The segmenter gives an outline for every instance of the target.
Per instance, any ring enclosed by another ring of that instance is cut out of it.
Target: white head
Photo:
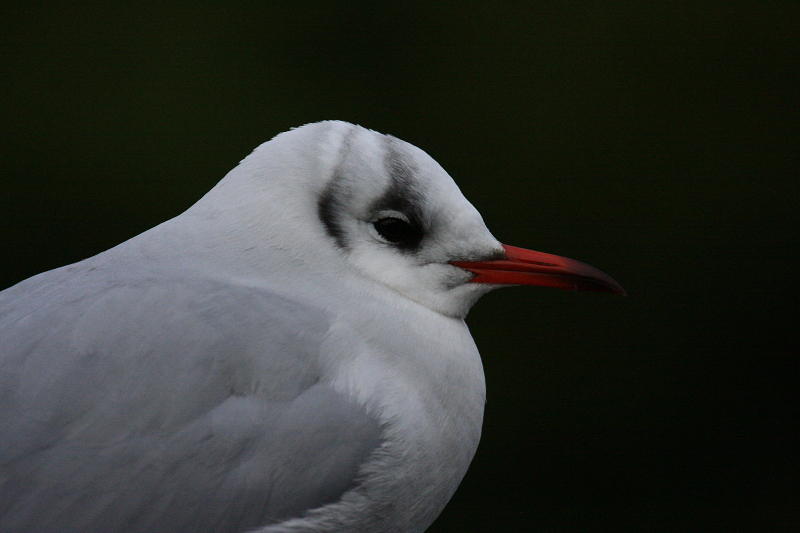
[[[450,176],[425,152],[396,138],[352,126],[342,133],[339,159],[317,201],[317,214],[327,236],[353,268],[373,280],[420,304],[447,315],[464,316],[475,301],[491,288],[468,283],[473,276],[449,263],[456,260],[474,261],[505,257],[503,247],[490,233],[477,210],[466,200]]]
[[[477,210],[466,200],[450,176],[425,152],[396,138],[343,122],[331,121],[311,124],[283,133],[256,149],[192,210],[216,218],[227,205],[227,215],[237,217],[231,237],[249,246],[280,248],[297,264],[312,270],[338,269],[344,275],[355,275],[385,287],[410,300],[448,316],[463,317],[480,296],[502,284],[547,284],[540,280],[476,275],[466,267],[473,265],[491,270],[511,264],[510,248],[503,245],[490,234]],[[541,271],[542,262],[535,256],[535,267],[514,265],[511,270]]]

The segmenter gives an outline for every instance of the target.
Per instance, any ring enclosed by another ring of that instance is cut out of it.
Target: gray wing
[[[114,280],[62,269],[38,276],[0,294],[0,531],[173,532],[238,531],[300,515],[305,511],[336,500],[357,482],[358,468],[379,443],[380,425],[360,407],[321,380],[320,349],[331,319],[323,312],[267,292],[206,280]]]

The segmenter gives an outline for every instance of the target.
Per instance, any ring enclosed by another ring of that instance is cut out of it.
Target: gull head
[[[223,202],[240,221],[229,226],[237,228],[235,238],[264,249],[280,248],[293,257],[295,266],[335,277],[354,276],[386,288],[407,299],[447,316],[464,317],[481,295],[500,286],[520,284],[545,285],[568,289],[624,292],[610,277],[580,262],[504,245],[492,236],[477,209],[465,198],[449,174],[423,150],[396,138],[343,122],[331,121],[307,125],[281,134],[258,148],[197,204],[197,209],[217,210]]]

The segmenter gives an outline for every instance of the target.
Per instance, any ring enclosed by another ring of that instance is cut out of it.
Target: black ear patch
[[[343,140],[339,152],[339,162],[334,170],[327,186],[318,199],[318,215],[327,233],[333,240],[338,247],[347,250],[349,246],[343,223],[343,218],[344,207],[341,200],[347,193],[347,187],[343,168],[343,163],[352,149],[353,139],[359,129],[354,126],[348,131]]]
[[[348,246],[341,218],[342,208],[336,199],[338,186],[342,178],[339,176],[335,176],[318,200],[318,215],[324,226],[328,234],[340,248],[347,249]]]
[[[369,212],[373,214],[372,224],[380,236],[389,244],[406,253],[417,252],[422,245],[426,232],[423,215],[424,197],[419,190],[416,178],[417,170],[413,165],[402,142],[392,136],[384,136],[384,167],[389,178],[389,182],[385,192],[369,206]],[[335,170],[325,190],[320,194],[317,204],[318,215],[327,233],[339,248],[348,250],[350,245],[343,218],[347,212],[346,203],[353,195],[344,165],[340,164]],[[345,160],[348,153],[351,149],[351,134],[343,144],[341,160]],[[402,214],[404,218],[379,215],[387,211],[395,211]]]
[[[410,162],[410,157],[404,152],[404,148],[399,140],[387,134],[385,138],[385,148],[384,163],[389,179],[389,185],[386,191],[371,207],[372,212],[377,213],[384,211],[396,211],[406,216],[407,220],[403,220],[390,216],[377,220],[373,223],[379,234],[402,251],[411,253],[417,251],[420,247],[426,232],[425,226],[423,222],[423,196],[416,185],[416,177],[417,170]]]

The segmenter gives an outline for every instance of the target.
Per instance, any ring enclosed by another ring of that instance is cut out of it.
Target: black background
[[[797,2],[403,2],[199,2],[183,5],[167,3],[36,3],[4,8],[0,25],[0,288],[37,273],[91,256],[182,212],[259,144],[290,127],[333,117],[392,134],[426,150],[452,175],[500,241],[580,259],[608,272],[628,290],[629,297],[530,288],[499,291],[484,297],[467,318],[484,360],[489,395],[483,439],[475,461],[456,495],[430,531],[796,531],[800,520],[797,480],[797,321],[799,35]]]

